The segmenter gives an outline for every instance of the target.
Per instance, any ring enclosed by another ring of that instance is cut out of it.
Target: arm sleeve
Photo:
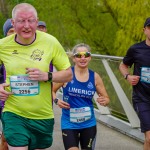
[[[61,45],[57,40],[54,47],[54,48],[53,54],[52,63],[56,68],[59,72],[59,70],[64,70],[70,67],[71,66],[70,63],[69,59],[65,51]]]
[[[133,53],[134,51],[133,47],[130,47],[127,52],[124,58],[123,59],[123,63],[126,65],[131,67],[133,65],[134,61],[134,57]]]

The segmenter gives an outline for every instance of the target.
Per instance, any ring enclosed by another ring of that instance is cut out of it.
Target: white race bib
[[[70,111],[70,122],[79,123],[85,122],[86,121],[90,119],[91,117],[91,111],[90,107],[82,107],[80,108],[71,108]]]
[[[141,70],[141,80],[139,81],[143,82],[150,83],[150,68],[148,67],[142,67]]]
[[[28,96],[35,95],[39,94],[39,85],[38,81],[32,81],[28,79],[28,75],[19,75],[15,76],[11,76],[10,79],[10,85],[12,93],[14,93],[14,95],[19,96]]]

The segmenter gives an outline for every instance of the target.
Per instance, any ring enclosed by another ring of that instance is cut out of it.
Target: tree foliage
[[[138,42],[142,40],[144,40],[145,37],[143,33],[143,25],[147,17],[149,17],[150,15],[148,10],[150,9],[150,1],[146,0],[107,0],[103,0],[111,9],[113,13],[112,16],[114,16],[114,20],[118,26],[118,29],[116,33],[116,37],[114,45],[114,48],[118,50],[117,51],[116,55],[121,56],[119,55],[124,55],[129,47],[131,45],[136,42]]]
[[[38,9],[40,19],[45,20],[48,25],[48,31],[59,39],[66,49],[69,49],[76,44],[82,42],[88,43],[92,48],[94,52],[106,54],[110,54],[110,49],[112,49],[113,45],[113,41],[107,39],[111,36],[113,38],[115,37],[116,27],[115,22],[114,24],[110,15],[103,4],[104,3],[98,3],[97,1],[93,0],[83,0],[85,1],[78,0],[74,1],[70,0],[54,0],[56,1],[51,1],[49,5],[44,6],[44,4],[42,11],[41,9],[40,11],[42,3],[39,7],[38,3],[35,4],[37,4],[36,8]],[[109,34],[106,32],[102,32],[104,31],[108,31],[109,27],[110,29]],[[43,16],[43,12],[48,12],[46,13]]]
[[[148,11],[150,6],[150,2],[147,0],[83,0],[74,0],[76,1],[68,0],[32,0],[0,0],[0,11],[0,17],[1,21],[0,24],[1,30],[5,20],[11,17],[11,11],[14,6],[19,3],[23,2],[27,2],[33,4],[37,10],[39,19],[45,21],[47,25],[48,33],[49,33],[56,37],[65,48],[66,50],[70,50],[74,45],[82,42],[86,43],[90,45],[94,53],[113,55],[123,56],[126,52],[129,46],[144,39],[144,36],[142,30],[144,21],[149,15]],[[3,33],[0,29],[0,37],[3,37]]]

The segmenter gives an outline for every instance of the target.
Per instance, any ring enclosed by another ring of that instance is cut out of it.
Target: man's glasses
[[[91,53],[89,52],[78,52],[73,55],[73,56],[77,58],[81,58],[83,56],[86,58],[91,56]]]
[[[22,19],[18,19],[16,22],[19,24],[25,24],[27,22],[30,24],[32,24],[36,22],[36,19],[28,19],[26,20]]]

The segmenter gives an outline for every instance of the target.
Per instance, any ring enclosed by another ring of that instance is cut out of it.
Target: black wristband
[[[57,105],[59,99],[57,98],[56,98],[53,100],[56,105]]]
[[[125,74],[124,78],[127,79],[129,74]]]
[[[51,82],[52,82],[52,72],[48,72],[48,81]]]

